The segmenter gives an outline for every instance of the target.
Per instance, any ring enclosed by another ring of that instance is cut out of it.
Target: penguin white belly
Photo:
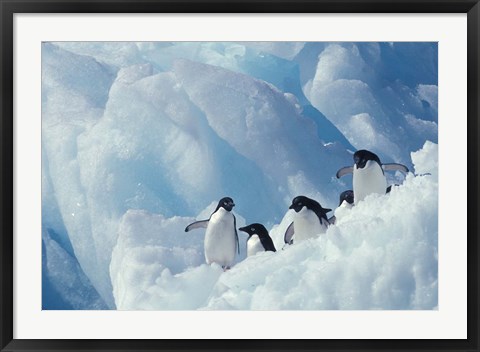
[[[355,164],[353,174],[353,181],[354,203],[356,204],[367,196],[373,193],[380,194],[386,194],[387,182],[380,165],[376,161],[368,160],[364,168],[358,170]]]
[[[344,208],[349,209],[353,207],[353,204],[348,203],[345,199],[339,206],[338,208]]]
[[[304,207],[299,212],[295,214],[294,221],[294,230],[295,242],[297,242],[311,238],[317,237],[321,234],[326,232],[327,226],[325,220],[321,225],[317,216],[314,212]]]
[[[253,234],[247,241],[247,256],[251,256],[256,254],[259,252],[264,252],[265,250],[258,236],[259,235]]]
[[[205,236],[204,247],[206,261],[209,265],[214,262],[222,266],[231,266],[235,258],[236,244],[236,240],[233,214],[220,207],[211,217],[207,227]]]
[[[348,212],[353,206],[353,205],[344,200],[339,207],[336,208],[334,213],[336,220],[336,222],[344,216],[346,215],[344,214],[348,214]]]

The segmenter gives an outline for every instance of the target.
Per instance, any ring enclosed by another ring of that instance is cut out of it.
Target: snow
[[[326,234],[289,246],[276,252],[263,252],[240,261],[229,271],[223,272],[218,265],[207,266],[204,262],[202,251],[203,232],[182,234],[183,226],[194,219],[174,217],[169,219],[139,211],[127,213],[124,217],[111,268],[117,308],[127,310],[150,309],[158,310],[177,309],[293,310],[344,309],[437,309],[438,212],[437,181],[433,175],[416,176],[409,174],[403,185],[395,187],[386,196],[372,195],[352,208],[343,207],[341,212],[336,211],[337,223],[329,228]],[[425,148],[412,154],[412,159],[428,161],[427,165],[415,164],[416,169],[424,171],[435,167],[437,151],[433,143],[426,143]],[[283,247],[283,235],[292,215],[290,210],[281,223],[273,226],[270,233],[277,249]],[[240,246],[245,250],[246,236]]]
[[[262,43],[197,42],[193,43],[61,42],[42,44],[42,209],[45,293],[61,297],[65,309],[352,309],[434,309],[437,304],[436,272],[437,206],[437,138],[438,91],[436,73],[436,43]],[[369,149],[378,154],[383,162],[400,162],[410,167],[417,176],[389,175],[389,183],[401,184],[388,195],[368,198],[353,209],[336,209],[337,224],[329,228],[326,235],[271,253],[261,253],[246,259],[246,234],[239,232],[241,252],[231,270],[224,272],[218,265],[206,265],[203,250],[204,228],[185,233],[184,227],[195,220],[208,219],[220,198],[227,196],[234,198],[237,227],[256,221],[267,226],[278,250],[283,247],[283,235],[294,214],[287,208],[294,196],[305,195],[318,201],[325,207],[334,208],[342,191],[352,188],[351,177],[335,179],[336,170],[351,163],[354,149]]]
[[[416,173],[421,174],[431,174],[433,177],[438,178],[438,145],[430,141],[426,141],[423,148],[411,154],[412,159],[415,164],[415,169]]]

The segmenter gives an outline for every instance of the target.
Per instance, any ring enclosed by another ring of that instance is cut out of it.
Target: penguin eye
[[[226,201],[222,204],[227,205],[227,202]]]
[[[300,202],[297,204],[300,206],[303,204]]]
[[[255,231],[255,230],[252,226],[251,231]]]

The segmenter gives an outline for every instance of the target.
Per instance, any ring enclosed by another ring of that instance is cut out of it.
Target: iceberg
[[[211,43],[55,42],[42,44],[42,195],[43,271],[45,292],[64,302],[55,306],[44,296],[44,309],[431,309],[436,308],[436,162],[438,98],[436,43]],[[352,163],[352,153],[359,148],[373,149],[384,162],[399,162],[415,168],[416,177],[392,175],[388,182],[402,184],[385,197],[374,198],[351,210],[335,212],[339,223],[329,229],[325,237],[275,253],[264,253],[246,259],[245,234],[239,233],[242,249],[233,268],[225,273],[218,267],[204,265],[202,229],[185,235],[182,230],[191,221],[208,218],[217,200],[228,195],[236,201],[237,225],[256,222],[266,225],[278,249],[283,247],[283,232],[292,219],[287,207],[297,194],[314,198],[326,207],[335,208],[340,193],[351,187],[351,178],[335,179],[338,168]],[[397,244],[399,253],[417,253],[407,260],[394,253]],[[316,293],[313,301],[304,301],[303,291]],[[289,281],[298,288],[282,296]],[[319,283],[317,275],[332,285],[328,288]],[[401,225],[392,230],[387,224],[397,221]],[[408,214],[399,217],[401,207],[408,208]],[[416,197],[414,205],[408,205],[409,197]],[[61,257],[71,264],[61,267]],[[423,203],[416,204],[420,194],[424,195]],[[358,218],[365,218],[365,224],[358,225]],[[328,280],[338,275],[338,284]]]

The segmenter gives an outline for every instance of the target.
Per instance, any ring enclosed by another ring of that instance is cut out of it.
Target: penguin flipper
[[[409,169],[404,165],[396,163],[388,163],[382,165],[383,170],[388,171],[400,171],[406,174],[409,172]]]
[[[329,218],[328,221],[331,225],[334,225],[336,221],[336,217],[334,216],[333,216]]]
[[[288,227],[285,233],[284,237],[284,241],[286,244],[290,244],[292,240],[292,238],[294,234],[294,222],[292,222]]]
[[[328,227],[329,222],[328,218],[326,214],[331,211],[333,210],[328,208],[322,208],[320,205],[320,209],[311,209],[314,211],[318,218],[320,222],[320,224],[323,224],[324,220],[327,221],[327,225]]]
[[[339,178],[347,174],[352,173],[353,173],[353,166],[347,166],[338,170],[336,174],[336,177]]]
[[[236,241],[238,255],[239,253],[240,255],[239,240],[236,224],[236,218],[232,213],[234,220],[234,226]]]
[[[265,238],[261,237],[260,240],[266,252],[267,251],[271,251],[276,252],[276,249],[274,245],[273,241],[270,236],[269,236]]]
[[[185,228],[185,232],[189,232],[191,230],[199,228],[207,228],[209,222],[208,218],[207,220],[203,220],[194,222],[190,224]]]

